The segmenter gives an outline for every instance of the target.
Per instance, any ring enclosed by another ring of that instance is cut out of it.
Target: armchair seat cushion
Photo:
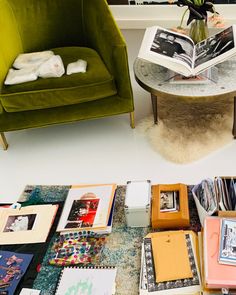
[[[108,71],[102,60],[96,51],[90,48],[82,47],[63,47],[51,49],[54,53],[60,55],[66,68],[69,63],[77,61],[79,59],[83,59],[87,61],[87,69],[86,73],[79,73],[71,75],[64,75],[59,78],[49,78],[45,79],[39,78],[36,81],[13,85],[8,86],[4,85],[0,94],[0,98],[2,105],[6,112],[15,112],[33,110],[50,108],[81,103],[111,96],[116,94],[117,92],[113,76]]]

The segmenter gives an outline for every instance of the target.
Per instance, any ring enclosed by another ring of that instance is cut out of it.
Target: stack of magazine
[[[204,221],[205,217],[210,216],[218,212],[225,212],[223,211],[231,212],[229,211],[235,212],[236,208],[236,182],[235,178],[231,177],[215,177],[214,180],[210,179],[206,179],[202,180],[199,184],[195,185],[192,190],[198,213],[202,226],[204,226]]]

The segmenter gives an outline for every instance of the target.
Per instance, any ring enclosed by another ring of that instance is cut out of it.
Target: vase
[[[192,21],[189,33],[190,38],[194,41],[195,44],[202,41],[202,40],[206,39],[209,35],[209,33],[207,23],[205,20],[206,19],[196,19]]]

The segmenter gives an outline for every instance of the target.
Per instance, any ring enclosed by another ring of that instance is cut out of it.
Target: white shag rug
[[[156,126],[153,122],[153,115],[143,120],[138,124],[137,129],[146,135],[150,141],[154,149],[166,159],[173,162],[183,164],[192,162],[197,160],[233,141],[232,131],[233,117],[233,97],[224,97],[224,99],[211,98],[186,100],[182,99],[166,99],[158,98],[158,112],[159,122]]]

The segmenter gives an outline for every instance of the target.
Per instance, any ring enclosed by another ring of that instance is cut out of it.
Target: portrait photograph
[[[175,191],[161,191],[160,196],[160,212],[171,211],[176,211],[176,195],[177,195]]]
[[[169,57],[176,58],[186,63],[187,63],[190,67],[192,63],[193,51],[193,46],[192,42],[184,37],[175,34],[161,29],[157,29],[153,42],[150,49],[152,51]]]
[[[5,226],[3,232],[12,232],[23,231],[32,230],[36,218],[36,214],[28,214],[26,215],[21,215],[9,216],[8,218]]]

